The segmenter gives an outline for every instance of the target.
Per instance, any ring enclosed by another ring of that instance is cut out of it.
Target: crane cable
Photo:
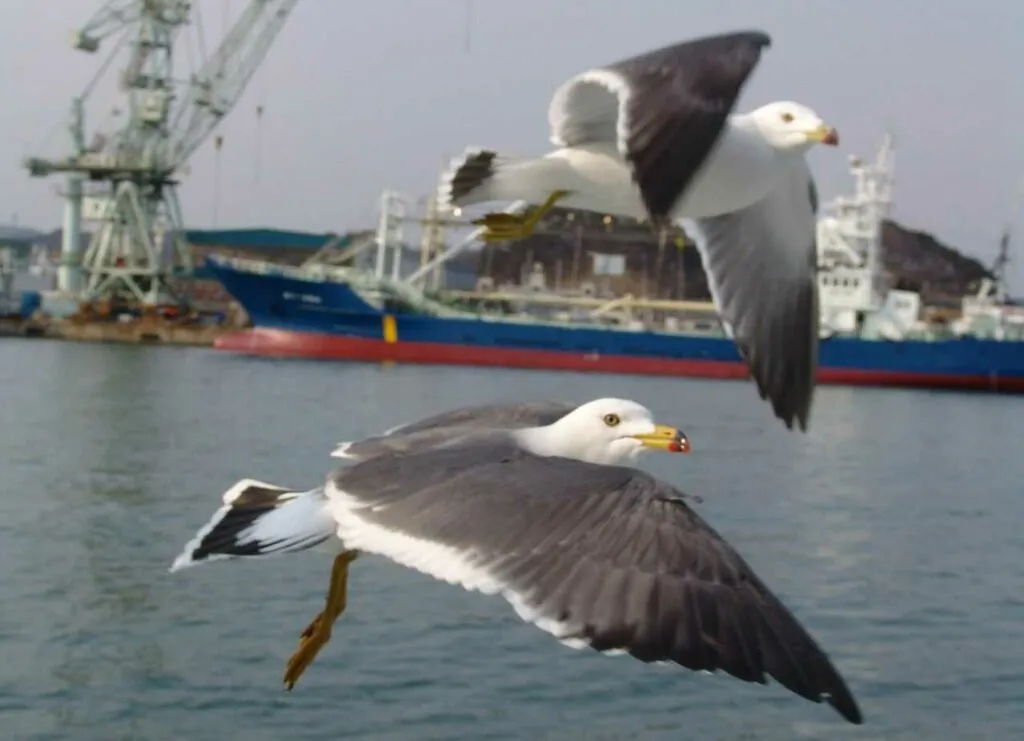
[[[212,206],[212,225],[216,228],[218,221],[219,209],[221,193],[221,150],[223,145],[224,137],[219,134],[214,137],[214,180]]]
[[[214,153],[214,176],[212,206],[212,226],[217,227],[222,192],[221,181],[222,159],[222,151],[224,140],[224,134],[216,134],[213,139]],[[230,0],[223,0],[222,4],[221,31],[221,39],[229,32],[231,18],[231,5]]]
[[[261,151],[262,131],[262,118],[265,107],[261,104],[257,104],[256,109],[256,137],[255,146],[254,183],[259,183],[260,177]]]

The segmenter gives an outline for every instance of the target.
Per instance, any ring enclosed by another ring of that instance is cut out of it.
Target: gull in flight
[[[721,670],[744,681],[766,684],[768,676],[806,700],[829,703],[849,723],[863,722],[857,703],[827,655],[735,550],[686,504],[686,494],[628,464],[645,451],[689,452],[689,441],[677,428],[655,423],[651,411],[633,401],[605,397],[566,411],[556,405],[458,413],[383,434],[375,445],[354,454],[357,462],[332,472],[322,486],[303,492],[251,480],[240,481],[223,496],[223,505],[174,560],[172,571],[210,561],[325,549],[336,555],[324,608],[305,630],[285,672],[284,683],[290,690],[331,636],[332,626],[347,607],[347,576],[353,560],[364,554],[378,555],[466,589],[504,598],[520,617],[571,647],[629,655],[643,662],[670,662],[695,671]],[[380,440],[419,437],[400,445],[379,445]],[[557,417],[550,423],[529,425],[531,419]],[[511,427],[490,427],[503,419]]]
[[[516,158],[485,148],[468,148],[441,177],[440,200],[449,209],[496,201],[518,201],[541,206],[530,214],[491,213],[479,220],[486,241],[520,239],[530,235],[546,212],[556,205],[648,220],[664,239],[667,225],[677,222],[694,238],[707,275],[710,291],[726,332],[733,338],[761,394],[787,428],[807,429],[816,381],[819,333],[816,238],[817,193],[805,155],[815,144],[838,145],[838,133],[807,106],[791,101],[774,102],[746,113],[733,113],[740,92],[771,40],[767,34],[752,31],[705,37],[676,44],[575,75],[556,90],[549,106],[550,141],[558,148],[539,158]]]

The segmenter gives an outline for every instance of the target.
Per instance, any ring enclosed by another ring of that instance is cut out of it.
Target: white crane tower
[[[183,222],[176,190],[178,175],[191,156],[237,102],[298,0],[251,0],[212,52],[205,54],[201,16],[196,3],[179,0],[109,0],[73,38],[73,47],[94,54],[104,40],[116,36],[118,42],[94,79],[72,103],[70,127],[72,154],[60,159],[30,158],[24,164],[33,177],[61,173],[67,175],[66,200],[58,289],[91,299],[117,295],[146,306],[179,299],[171,279],[191,273],[191,259],[182,234]],[[126,47],[128,62],[121,72],[120,87],[127,99],[124,109],[128,121],[111,137],[97,131],[87,146],[84,105],[112,60]],[[175,74],[175,51],[186,27],[193,29],[200,59],[186,80]],[[93,235],[83,255],[80,251],[81,220],[95,222]]]

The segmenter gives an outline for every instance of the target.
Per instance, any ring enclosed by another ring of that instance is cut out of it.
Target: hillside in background
[[[651,256],[656,254],[657,242],[648,225],[629,219],[615,219],[606,224],[598,214],[555,208],[546,216],[536,234],[529,239],[499,247],[481,258],[481,272],[489,274],[497,285],[514,279],[523,263],[543,263],[549,284],[559,283],[566,289],[578,288],[565,274],[578,275],[580,280],[594,280],[577,256],[580,248],[598,253],[623,255],[634,284],[645,282],[650,287],[653,281],[662,284],[650,294],[672,299],[711,300],[699,254],[696,249],[684,249],[681,260],[670,253],[665,256],[659,281]],[[961,296],[976,292],[980,279],[992,276],[986,265],[940,242],[932,234],[909,229],[893,221],[886,221],[883,226],[883,262],[890,285],[920,292],[926,305],[959,307]],[[670,244],[685,237],[681,231],[670,236]],[[680,279],[685,284],[683,292],[677,289]]]
[[[954,301],[958,303],[961,296],[975,292],[981,279],[993,277],[989,269],[977,259],[971,258],[940,242],[932,235],[926,232],[912,230],[888,220],[883,227],[884,263],[895,287],[921,292],[925,304],[938,305]]]
[[[920,291],[926,303],[932,305],[958,305],[961,296],[975,291],[981,278],[991,277],[988,268],[979,261],[969,257],[942,243],[929,233],[909,229],[895,222],[885,222],[883,233],[884,263],[892,285]],[[543,251],[540,241],[546,242],[544,249],[563,251],[575,243],[573,228],[568,223],[584,228],[583,237],[586,250],[605,251],[600,234],[605,228],[593,215],[556,208],[545,222],[548,227],[547,233],[498,249],[509,256],[518,256],[519,260],[537,260]],[[44,243],[51,252],[60,251],[61,229],[46,233],[18,226],[0,225],[0,245],[8,244],[26,248],[32,243]],[[648,250],[655,242],[648,227],[640,223],[617,219],[613,227],[618,245],[617,251],[635,252]],[[685,281],[685,297],[693,300],[710,299],[702,266],[696,250],[684,250],[681,273]],[[561,239],[552,240],[551,227],[556,227]],[[89,234],[83,234],[83,241],[88,239]]]
[[[29,239],[34,239],[44,235],[37,230],[13,225],[0,225],[0,242],[9,241],[19,241]]]

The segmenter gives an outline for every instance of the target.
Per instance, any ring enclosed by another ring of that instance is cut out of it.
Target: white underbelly
[[[776,156],[763,142],[748,132],[729,125],[720,140],[692,181],[671,215],[675,218],[700,218],[736,211],[761,200],[770,190],[778,174]],[[559,172],[559,180],[571,194],[557,203],[562,207],[584,209],[639,219],[647,218],[647,214],[629,167],[619,154],[614,144],[609,143],[555,150],[544,158],[559,161],[568,166]]]
[[[704,168],[694,179],[684,196],[673,211],[673,218],[704,218],[743,209],[762,199],[771,188],[767,179],[753,175],[749,178],[727,178],[717,174],[709,168]]]
[[[633,182],[631,172],[614,147],[592,147],[557,150],[548,154],[548,158],[563,160],[568,166],[565,188],[570,191],[570,195],[559,201],[558,206],[568,208],[582,209],[624,217],[642,219],[647,215],[636,186]]]
[[[702,218],[743,209],[764,198],[770,190],[778,173],[776,155],[747,132],[728,126],[721,139],[692,180],[686,192],[677,204],[673,212],[673,218]]]

